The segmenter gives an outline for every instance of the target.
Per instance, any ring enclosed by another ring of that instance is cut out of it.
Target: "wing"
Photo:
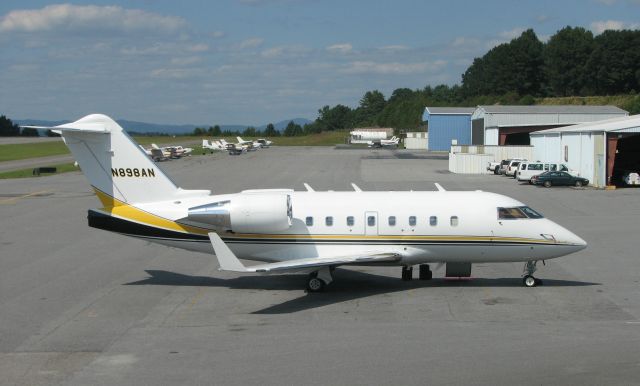
[[[209,233],[210,239],[220,266],[220,270],[239,272],[272,273],[291,271],[307,271],[322,267],[349,264],[367,264],[374,263],[395,262],[400,260],[401,255],[394,253],[373,253],[347,256],[333,257],[322,257],[298,259],[280,262],[264,264],[260,264],[247,267],[243,265],[235,255],[221,239],[217,233]]]

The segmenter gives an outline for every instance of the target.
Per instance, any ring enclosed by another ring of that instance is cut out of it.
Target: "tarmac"
[[[304,275],[244,276],[218,271],[214,256],[173,249],[87,227],[86,210],[100,206],[80,171],[32,179],[0,180],[0,385],[191,385],[212,384],[227,385],[424,384],[524,385],[545,384],[624,385],[640,383],[640,259],[638,251],[640,189],[607,191],[588,188],[544,188],[522,185],[509,178],[491,175],[457,175],[448,173],[446,155],[418,151],[277,146],[237,156],[220,153],[160,163],[180,187],[226,193],[252,188],[293,188],[301,191],[306,181],[316,190],[350,190],[352,181],[365,190],[435,190],[435,181],[448,190],[486,190],[508,195],[526,203],[585,239],[590,247],[575,254],[545,262],[536,273],[545,285],[526,289],[521,283],[522,263],[474,264],[472,280],[452,281],[443,279],[444,269],[436,270],[432,281],[400,281],[400,267],[353,267],[336,269],[333,283],[321,294],[306,294]]]

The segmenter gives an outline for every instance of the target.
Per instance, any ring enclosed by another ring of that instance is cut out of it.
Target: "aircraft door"
[[[368,235],[378,235],[378,217],[377,212],[365,212],[365,234]]]

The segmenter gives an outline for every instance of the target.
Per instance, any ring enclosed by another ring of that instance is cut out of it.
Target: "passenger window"
[[[557,169],[557,165],[553,164],[551,165],[550,166],[550,170],[552,171],[556,171]]]
[[[416,221],[416,216],[410,216],[409,219],[409,225],[412,226],[416,226],[417,220]]]
[[[352,216],[348,216],[346,220],[347,224],[347,226],[354,226],[354,217]]]
[[[566,165],[561,165],[560,170],[563,171],[568,171],[568,167],[567,169]]]
[[[451,226],[458,226],[458,216],[451,216],[450,221]]]
[[[521,164],[520,167],[521,170],[526,170],[527,168],[527,164]]]
[[[375,226],[375,216],[368,216],[367,218],[367,222],[368,226]]]
[[[333,226],[333,218],[332,216],[328,216],[325,218],[325,222],[326,226]]]
[[[437,224],[437,216],[430,216],[429,222],[431,226],[436,226]]]
[[[306,217],[306,218],[305,222],[307,226],[313,226],[313,217],[310,216]]]
[[[396,217],[394,216],[389,216],[388,221],[389,226],[395,226],[396,224]]]

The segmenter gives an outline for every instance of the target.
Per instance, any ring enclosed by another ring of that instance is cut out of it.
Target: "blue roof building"
[[[471,145],[471,116],[476,108],[472,107],[426,107],[422,118],[423,122],[427,122],[428,132],[428,149],[435,151],[449,151],[453,139],[457,140],[458,145]]]

